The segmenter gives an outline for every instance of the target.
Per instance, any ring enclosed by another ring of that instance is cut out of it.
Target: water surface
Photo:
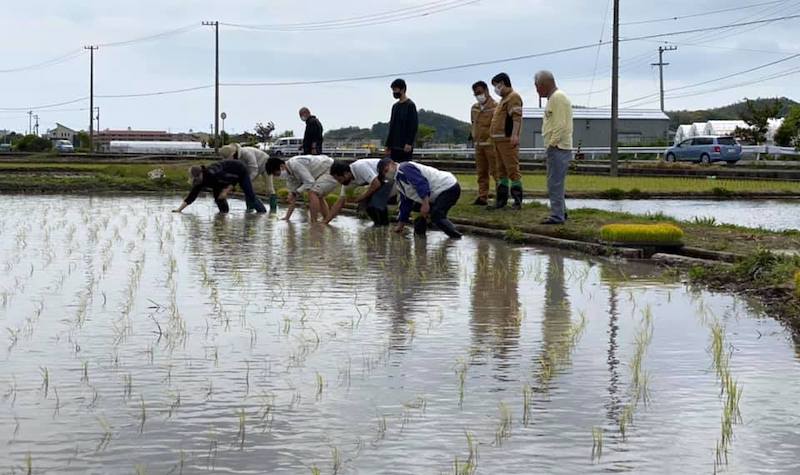
[[[216,216],[212,201],[201,199],[182,216],[168,213],[180,197],[146,197],[2,196],[0,222],[0,321],[8,336],[0,357],[0,473],[26,473],[29,460],[35,473],[311,473],[314,466],[324,473],[449,473],[469,456],[467,433],[477,446],[478,473],[712,473],[715,468],[715,447],[720,439],[723,396],[710,351],[712,327],[722,326],[732,375],[744,391],[727,458],[717,469],[734,473],[798,473],[800,469],[800,351],[782,327],[736,296],[693,290],[650,267],[471,237],[455,243],[434,232],[425,240],[399,236],[346,217],[327,228],[244,214],[239,202],[230,216]],[[631,360],[640,354],[649,398],[637,402]],[[593,453],[593,429],[603,433],[602,454]],[[624,414],[633,414],[623,437],[619,425]],[[646,345],[636,345],[649,327],[653,336]]]

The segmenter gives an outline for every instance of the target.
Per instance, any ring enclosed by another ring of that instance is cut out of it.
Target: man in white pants
[[[277,197],[275,193],[272,175],[266,173],[265,166],[269,157],[268,154],[254,147],[243,147],[237,143],[223,146],[219,150],[220,156],[224,159],[232,159],[241,161],[247,167],[251,182],[255,185],[255,181],[258,176],[263,176],[265,183],[265,193],[270,199],[270,211],[275,213],[277,205]],[[248,212],[253,210],[248,202]]]
[[[329,210],[325,197],[337,187],[338,183],[329,173],[330,168],[333,163],[333,159],[324,155],[301,155],[285,160],[275,157],[270,157],[265,166],[266,172],[274,177],[279,177],[285,179],[289,190],[289,207],[283,219],[288,221],[291,217],[295,208],[297,197],[308,191],[311,223],[317,222],[319,216],[327,217]]]
[[[535,76],[535,86],[539,96],[547,98],[547,104],[543,118],[542,133],[546,148],[547,185],[550,204],[550,216],[540,223],[547,225],[563,225],[567,219],[567,213],[565,201],[565,181],[572,155],[573,119],[571,102],[567,95],[557,88],[553,74],[548,71],[539,71]]]

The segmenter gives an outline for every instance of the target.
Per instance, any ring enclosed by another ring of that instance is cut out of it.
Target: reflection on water
[[[712,219],[721,224],[730,224],[754,228],[762,228],[779,231],[786,230],[800,230],[800,200],[675,200],[671,199],[655,200],[614,200],[592,199],[569,199],[568,206],[573,209],[588,208],[637,214],[649,214],[661,213],[680,220],[691,221],[697,218],[704,219]],[[534,200],[546,205],[548,200]]]
[[[432,232],[426,240],[400,235],[343,217],[333,228],[234,213],[218,217],[211,206],[196,205],[185,216],[168,213],[175,197],[4,197],[0,224],[0,321],[8,338],[0,368],[0,473],[55,473],[313,473],[447,473],[470,455],[465,432],[478,444],[478,473],[711,473],[722,412],[720,382],[711,362],[709,319],[719,319],[730,347],[730,372],[744,390],[726,471],[734,473],[799,472],[800,362],[797,347],[779,325],[736,297],[689,289],[650,266],[599,259],[469,237],[456,243]],[[623,439],[619,431],[620,414],[630,401],[631,361],[644,308],[652,312],[653,336],[644,354],[651,400],[637,409]],[[603,433],[603,455],[592,458],[593,430]]]

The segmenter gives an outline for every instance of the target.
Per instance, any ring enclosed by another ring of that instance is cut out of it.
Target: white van
[[[298,155],[302,153],[302,138],[290,137],[284,137],[276,140],[268,150],[268,154],[272,157],[290,157]]]

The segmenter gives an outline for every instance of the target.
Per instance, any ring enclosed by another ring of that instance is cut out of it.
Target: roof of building
[[[63,124],[56,122],[56,126],[53,130],[60,128],[62,128],[67,130],[71,132],[75,132],[75,130],[74,130],[69,127],[63,125]]]
[[[102,131],[98,131],[97,135],[105,135],[128,136],[146,136],[150,135],[155,136],[164,136],[169,134],[165,131],[139,130],[132,130],[128,129],[124,130],[113,130],[107,129]]]
[[[619,109],[619,118],[629,120],[664,120],[668,122],[669,118],[665,113],[658,109]],[[607,108],[573,108],[573,119],[611,119],[611,109]],[[542,118],[544,114],[544,108],[523,108],[523,118],[534,118],[532,119]]]

